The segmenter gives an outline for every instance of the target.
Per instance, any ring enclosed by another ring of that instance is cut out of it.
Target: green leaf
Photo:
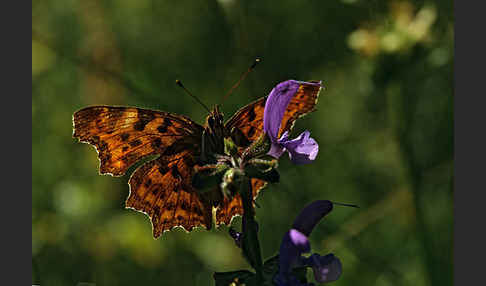
[[[263,156],[265,156],[269,151],[271,147],[271,143],[270,139],[266,133],[262,133],[262,135],[255,141],[243,152],[242,156],[245,160],[249,160]]]

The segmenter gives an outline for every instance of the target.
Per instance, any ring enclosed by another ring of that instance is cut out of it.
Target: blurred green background
[[[144,214],[123,208],[128,192],[128,175],[118,178],[98,175],[99,162],[94,148],[72,139],[72,113],[83,107],[97,104],[137,106],[187,115],[202,124],[207,112],[173,83],[179,79],[208,106],[216,105],[257,56],[263,60],[221,107],[227,118],[239,108],[269,92],[277,83],[288,79],[323,80],[324,86],[316,111],[297,122],[293,134],[309,129],[320,145],[320,152],[314,164],[293,166],[285,155],[280,161],[281,183],[267,187],[259,196],[257,213],[264,258],[277,253],[281,239],[300,209],[313,200],[324,199],[361,205],[360,209],[337,207],[318,226],[311,237],[313,251],[323,254],[333,252],[343,262],[343,275],[334,285],[452,285],[453,177],[453,83],[454,35],[452,1],[377,1],[353,0],[319,1],[242,1],[230,0],[208,1],[99,1],[49,0],[32,2],[32,253],[33,285],[77,285],[80,281],[105,285],[212,285],[212,272],[250,269],[224,228],[209,231],[197,230],[189,234],[179,229],[166,233],[158,240],[152,239],[150,222]]]

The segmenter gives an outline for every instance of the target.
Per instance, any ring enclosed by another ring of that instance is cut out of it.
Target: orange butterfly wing
[[[203,127],[184,116],[163,112],[137,108],[102,106],[94,106],[79,110],[73,115],[74,131],[73,137],[95,146],[100,160],[100,173],[122,176],[130,166],[146,156],[160,154],[160,157],[141,166],[132,174],[129,182],[130,193],[125,206],[145,213],[151,218],[154,237],[158,237],[165,231],[179,225],[190,231],[196,226],[211,227],[211,217],[212,203],[197,192],[192,186],[191,182],[196,158],[200,155],[200,143]],[[244,147],[259,138],[263,129],[263,116],[266,96],[247,105],[238,111],[224,126],[239,146]],[[290,102],[284,115],[279,136],[284,132],[291,129],[296,119],[312,111],[316,103],[320,87],[303,83]],[[230,200],[226,198],[219,206],[216,213],[216,223],[229,225],[234,215],[242,215],[243,211],[241,196],[238,194]],[[257,197],[259,191],[267,184],[263,180],[251,179],[253,199]]]
[[[153,236],[157,238],[165,231],[171,230],[174,226],[181,226],[189,232],[196,226],[203,226],[208,229],[211,229],[212,211],[212,206],[210,202],[202,197],[192,185],[193,168],[195,164],[195,155],[193,151],[182,146],[178,146],[182,151],[177,150],[168,154],[162,156],[138,168],[132,175],[129,181],[130,189],[130,194],[126,202],[126,207],[131,208],[146,213],[151,219],[153,232]]]
[[[233,140],[238,146],[245,147],[249,146],[251,142],[252,142],[258,139],[263,131],[263,118],[265,103],[267,97],[264,97],[254,101],[240,109],[226,122],[225,127],[228,132],[231,136]]]
[[[263,119],[265,103],[267,97],[263,97],[247,105],[236,112],[224,126],[238,146],[245,147],[259,138],[263,131]],[[284,114],[279,132],[279,137],[286,131],[290,131],[296,119],[305,115],[313,111],[318,99],[319,92],[321,88],[320,86],[302,83],[297,92],[291,100]],[[243,208],[240,195],[238,193],[231,201],[226,198],[223,204],[216,212],[216,221],[218,224],[223,223],[229,225],[234,215],[243,215]],[[255,178],[251,179],[253,199],[255,200],[259,192],[267,183],[263,181]],[[317,83],[317,81],[311,81],[311,83]]]
[[[211,225],[212,206],[208,201],[201,197],[191,185],[192,178],[195,161],[200,152],[200,142],[203,128],[186,117],[169,113],[137,108],[101,106],[94,106],[79,110],[74,115],[74,132],[73,137],[96,147],[100,161],[100,173],[120,176],[124,174],[129,167],[144,157],[160,153],[160,157],[141,166],[133,173],[129,181],[130,193],[125,206],[146,213],[151,219],[153,227],[153,234],[155,238],[175,226],[183,226],[187,231],[196,226],[203,226],[209,229]]]
[[[124,174],[129,167],[145,156],[163,153],[167,147],[181,140],[193,142],[194,146],[199,146],[202,133],[202,127],[186,117],[169,113],[138,108],[103,106],[92,106],[80,110],[74,113],[73,117],[74,129],[73,137],[77,138],[82,142],[91,144],[96,147],[100,161],[100,173],[120,176]]]
[[[223,224],[230,225],[233,217],[239,215],[243,215],[243,210],[242,199],[240,194],[236,194],[231,200],[229,198],[225,198],[223,202],[219,207],[216,212],[216,224]],[[253,200],[255,201],[258,195],[259,191],[265,187],[267,183],[263,180],[252,178],[251,180]]]

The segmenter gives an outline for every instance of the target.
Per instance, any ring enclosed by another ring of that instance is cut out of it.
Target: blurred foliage
[[[289,79],[322,79],[326,88],[322,91],[317,111],[296,123],[294,134],[308,128],[321,147],[315,164],[295,167],[283,156],[280,167],[281,183],[265,188],[258,199],[257,213],[264,259],[276,254],[282,237],[301,208],[317,198],[361,205],[359,210],[338,207],[314,230],[311,240],[313,251],[321,253],[333,252],[343,262],[343,275],[335,285],[452,285],[453,165],[453,82],[454,36],[452,1],[378,1],[352,0],[330,1],[243,1],[229,0],[207,1],[100,1],[48,0],[33,2],[32,25],[32,247],[33,285],[75,285],[81,282],[99,285],[213,285],[212,273],[248,268],[224,227],[207,231],[200,229],[188,234],[179,229],[166,233],[158,240],[152,239],[150,222],[144,214],[124,209],[124,202],[128,194],[128,175],[118,178],[98,175],[98,160],[94,149],[71,138],[73,112],[83,107],[96,104],[137,106],[185,114],[202,124],[206,112],[173,83],[178,78],[207,105],[217,104],[255,57],[262,57],[262,62],[222,106],[227,117],[247,103],[268,93],[277,83]]]

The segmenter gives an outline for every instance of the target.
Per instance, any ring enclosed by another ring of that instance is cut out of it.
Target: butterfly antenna
[[[240,78],[232,87],[223,98],[222,102],[224,102],[229,96],[240,84],[246,77],[255,67],[261,60],[258,58],[256,58],[254,62],[252,64],[248,69],[248,70],[244,72]]]
[[[334,202],[331,201],[331,203],[335,204],[336,205],[345,206],[350,207],[359,208],[359,206],[354,204],[349,204]]]
[[[200,104],[209,112],[207,113],[211,113],[211,112],[207,106],[195,96],[188,91],[184,86],[181,81],[177,79],[176,82],[176,84],[182,88],[187,94],[193,98]]]

